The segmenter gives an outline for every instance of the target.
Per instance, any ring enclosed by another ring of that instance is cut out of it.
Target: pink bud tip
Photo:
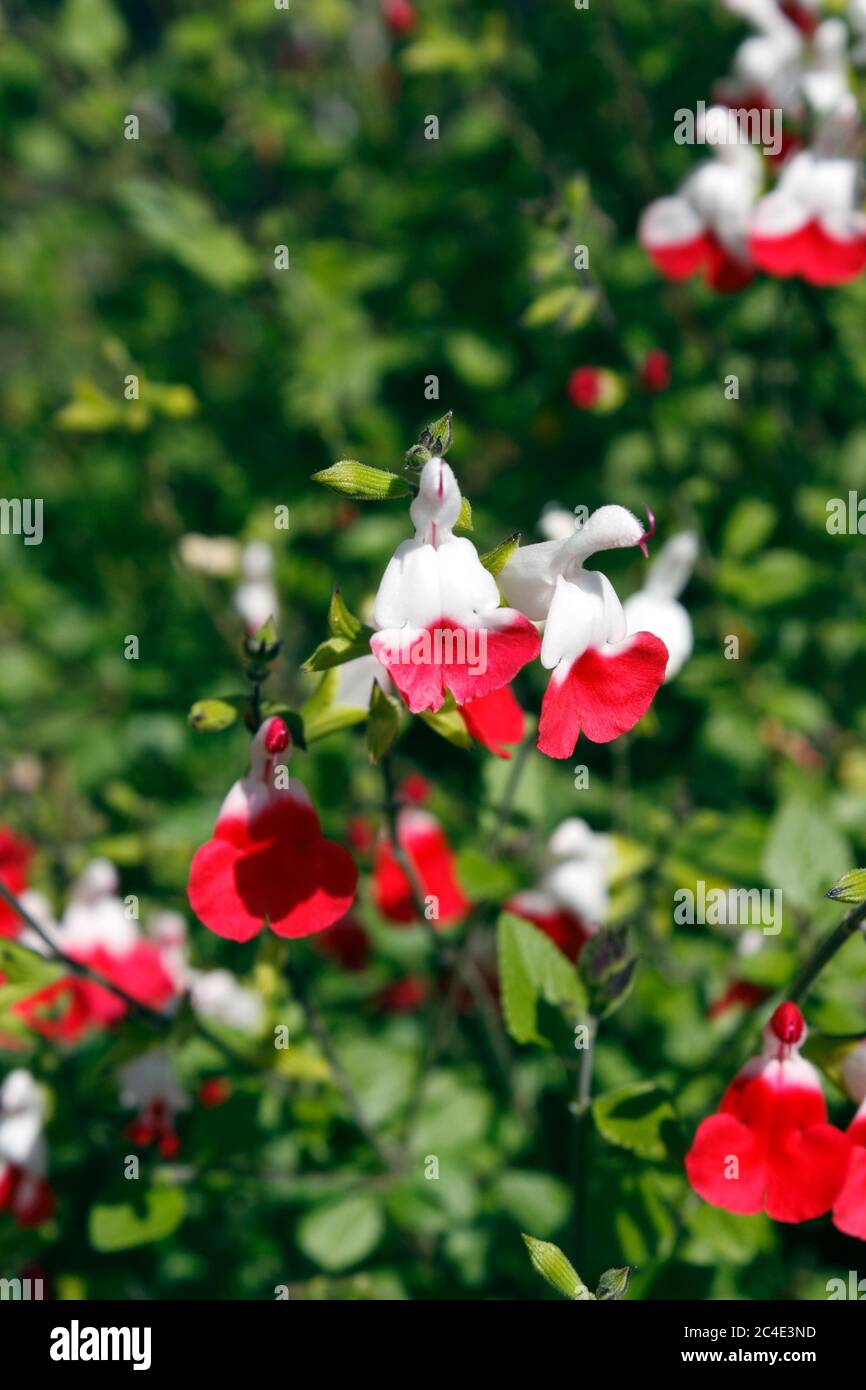
[[[290,733],[286,724],[280,717],[273,717],[269,723],[264,735],[264,745],[266,752],[271,756],[285,751],[290,742]]]
[[[789,1002],[783,1002],[775,1011],[770,1021],[770,1026],[773,1032],[780,1041],[790,1044],[795,1044],[801,1040],[805,1030],[805,1021],[799,1008],[796,1004]]]
[[[649,527],[637,542],[645,558],[649,559],[647,542],[654,536],[656,527],[656,522],[654,514],[649,507],[646,508]]]

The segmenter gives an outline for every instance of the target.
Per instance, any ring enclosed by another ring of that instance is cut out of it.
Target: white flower
[[[694,532],[682,532],[670,538],[660,550],[650,567],[643,587],[625,601],[624,610],[629,631],[643,630],[652,633],[665,643],[669,654],[665,677],[667,683],[677,674],[691,654],[693,647],[693,633],[691,621],[685,607],[676,600],[690,579],[698,551],[698,538]]]

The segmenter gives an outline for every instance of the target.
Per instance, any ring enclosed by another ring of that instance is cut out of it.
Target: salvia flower
[[[784,1003],[778,1007],[764,1031],[764,1049],[741,1069],[725,1093],[717,1113],[701,1122],[686,1158],[686,1170],[691,1185],[707,1202],[732,1212],[750,1214],[762,1211],[781,1222],[800,1222],[824,1214],[833,1207],[846,1176],[851,1149],[850,1139],[829,1123],[818,1072],[799,1054],[807,1032],[804,1018],[796,1004]]]
[[[516,893],[506,905],[508,909],[539,927],[571,960],[576,960],[586,942],[606,920],[609,909],[609,883],[613,867],[614,851],[611,836],[595,833],[586,822],[578,818],[570,818],[560,824],[547,843],[551,862],[536,888]]]
[[[500,583],[507,600],[515,604],[534,621],[545,623],[540,662],[552,672],[541,709],[538,748],[550,757],[570,757],[581,731],[593,742],[608,742],[632,728],[647,710],[664,677],[668,654],[665,644],[650,632],[629,633],[624,610],[609,580],[601,572],[584,569],[585,561],[597,551],[637,545],[645,550],[648,537],[638,519],[624,507],[612,505],[599,508],[568,539],[548,541],[515,550],[500,574]]]
[[[459,706],[507,686],[520,669],[538,654],[540,642],[535,628],[522,613],[501,606],[495,578],[485,569],[472,542],[452,535],[461,511],[461,496],[453,471],[442,458],[432,458],[422,467],[418,493],[409,508],[416,536],[401,543],[389,563],[378,590],[374,608],[373,653],[389,673],[413,713],[441,708],[449,690]]]
[[[178,1155],[180,1144],[176,1129],[176,1115],[190,1108],[191,1102],[187,1093],[177,1080],[169,1057],[161,1050],[155,1049],[137,1057],[119,1070],[121,1108],[135,1110],[136,1117],[125,1130],[126,1137],[139,1148],[155,1143],[162,1157],[169,1159]]]
[[[6,826],[0,826],[0,880],[12,893],[19,895],[26,889],[28,878],[28,866],[34,850],[31,844],[18,836]],[[17,937],[21,928],[21,919],[11,906],[4,899],[0,898],[0,937]]]
[[[303,785],[293,776],[289,778],[285,768],[292,740],[285,722],[276,716],[265,720],[252,742],[250,772],[230,788],[218,815],[213,838],[198,849],[191,864],[188,891],[190,905],[203,924],[218,935],[240,942],[250,940],[267,923],[278,936],[293,938],[321,931],[339,920],[353,903],[357,882],[357,867],[346,849],[323,836],[317,814]]]
[[[629,630],[651,632],[664,643],[668,651],[668,660],[665,675],[666,682],[674,678],[691,655],[693,644],[693,631],[690,616],[678,599],[690,578],[698,554],[698,538],[694,532],[682,532],[673,536],[662,546],[649,568],[643,587],[624,601],[623,607]]]
[[[32,1075],[24,1069],[17,1069],[7,1075],[0,1087],[0,1211],[9,1211],[16,1223],[24,1228],[36,1226],[51,1217],[55,1210],[55,1198],[46,1178],[47,1150],[43,1133],[44,1103],[41,1092]]]
[[[36,911],[49,938],[65,955],[89,969],[142,1004],[157,1010],[177,996],[177,984],[159,943],[145,936],[128,906],[119,895],[117,869],[106,859],[97,859],[90,862],[73,886],[59,925],[47,920],[47,903]],[[15,1008],[34,1030],[47,1037],[73,1043],[89,1031],[113,1025],[125,1016],[128,1006],[120,996],[104,986],[76,974],[69,974],[15,1004]],[[45,949],[36,938],[32,944],[38,949]],[[29,899],[31,911],[37,905]]]
[[[397,815],[397,835],[400,847],[408,858],[434,924],[444,926],[462,920],[471,906],[458,881],[454,853],[438,820],[430,813],[414,807],[405,807]],[[378,847],[373,876],[374,899],[380,912],[391,922],[404,924],[417,920],[417,912],[411,885],[390,841],[383,837]]]

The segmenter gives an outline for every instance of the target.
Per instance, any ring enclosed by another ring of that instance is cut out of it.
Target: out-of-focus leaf
[[[378,1245],[384,1232],[384,1216],[381,1203],[373,1194],[360,1194],[339,1199],[314,1208],[304,1215],[298,1224],[297,1241],[300,1248],[307,1257],[324,1269],[331,1271],[343,1270],[366,1259]]]
[[[95,1250],[106,1253],[129,1249],[156,1242],[170,1235],[180,1226],[185,1214],[186,1204],[183,1191],[179,1188],[155,1187],[135,1195],[134,1201],[112,1204],[97,1204],[90,1211],[88,1223],[90,1241]]]

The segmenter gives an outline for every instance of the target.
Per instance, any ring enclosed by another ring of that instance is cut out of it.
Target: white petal
[[[459,517],[461,506],[461,495],[454,473],[448,464],[441,458],[431,458],[424,466],[419,479],[419,492],[410,507],[410,515],[416,530],[416,538],[436,546],[451,539],[452,529]]]
[[[638,238],[641,244],[648,248],[662,248],[692,241],[703,234],[706,226],[698,213],[684,197],[674,196],[657,199],[646,208],[640,219],[638,230]]]
[[[691,654],[693,647],[693,634],[691,620],[685,608],[678,601],[660,596],[647,590],[642,590],[625,600],[624,609],[629,633],[650,632],[660,639],[668,649],[669,656],[665,677],[666,682],[674,678]]]
[[[551,669],[562,663],[569,666],[590,647],[601,648],[608,642],[618,642],[625,639],[627,628],[622,607],[609,580],[600,572],[579,570],[571,579],[558,578],[554,597],[549,610],[542,643],[541,661],[544,668]]]
[[[688,531],[673,535],[660,549],[650,565],[643,589],[661,597],[677,598],[689,581],[698,555],[698,537],[696,532]]]
[[[388,689],[388,677],[376,657],[371,654],[345,663],[337,667],[337,682],[334,700],[334,704],[364,710],[368,708],[374,682],[387,693]]]
[[[643,525],[628,509],[615,505],[606,505],[593,512],[584,525],[577,530],[572,538],[563,544],[561,552],[561,569],[565,569],[565,564],[576,560],[581,563],[591,555],[600,551],[637,545],[645,534]]]
[[[440,601],[439,568],[436,549],[417,539],[404,541],[398,547],[388,565],[379,587],[374,605],[373,625],[377,630],[408,625],[424,627],[441,615]]]
[[[508,603],[533,621],[538,622],[545,620],[553,597],[557,575],[559,571],[558,558],[563,544],[562,540],[550,540],[538,544],[517,547],[499,575],[499,585]]]

